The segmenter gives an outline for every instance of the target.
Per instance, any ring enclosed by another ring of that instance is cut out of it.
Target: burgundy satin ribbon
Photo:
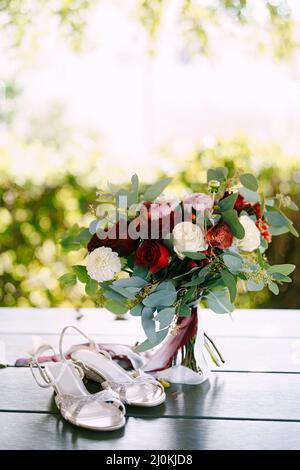
[[[188,317],[179,317],[177,324],[177,335],[169,335],[165,343],[157,350],[152,350],[141,354],[145,362],[143,369],[146,372],[157,372],[169,368],[172,364],[173,359],[181,348],[192,338],[196,336],[198,327],[198,324],[197,307],[192,308],[192,314]],[[105,350],[111,355],[113,360],[117,360],[124,369],[133,369],[133,365],[128,357],[124,355],[118,355],[113,348],[119,345],[111,344],[102,344],[98,343],[99,348]],[[57,362],[61,359],[59,355],[51,355],[47,356],[42,356],[37,359],[39,363],[49,362]],[[73,345],[65,354],[68,359],[69,359],[72,352],[76,351],[76,349],[84,347],[88,348],[90,344],[86,343],[85,344]],[[15,361],[15,366],[25,366],[29,364],[31,358],[20,358]],[[130,346],[126,346],[132,349]]]

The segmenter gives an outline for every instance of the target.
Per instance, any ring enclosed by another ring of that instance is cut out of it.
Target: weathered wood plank
[[[58,352],[59,335],[49,335],[45,334],[41,335],[4,334],[0,334],[0,344],[5,351],[5,355],[7,360],[8,365],[13,366],[17,358],[29,358],[32,350],[39,342],[51,345]],[[108,343],[115,344],[122,344],[130,346],[134,345],[139,339],[138,335],[123,336],[121,335],[92,335],[92,338],[99,343],[108,344]],[[72,335],[69,334],[65,336],[64,345],[65,352],[71,346],[75,344],[82,344],[87,342],[83,337],[76,334]]]
[[[125,429],[107,433],[99,433],[74,427],[57,416],[53,415],[18,413],[0,413],[0,450],[7,450],[63,450],[99,450],[103,449],[112,451],[125,450],[192,450],[196,449],[209,450],[221,449],[250,450],[258,449],[265,450],[291,450],[300,448],[300,423],[238,421],[195,419],[148,419],[128,418]]]
[[[216,343],[225,358],[225,363],[219,370],[252,371],[300,372],[300,338],[281,338],[275,339],[271,338],[223,337],[213,337]],[[24,357],[29,357],[28,353],[33,346],[34,342],[41,340],[50,344],[58,351],[58,335],[44,335],[37,337],[30,335],[26,335],[0,334],[0,343],[5,344],[6,356],[9,365],[14,365],[17,358]],[[93,337],[98,343],[116,343],[132,345],[140,339],[138,335],[124,336],[120,334],[110,335],[93,335]],[[66,349],[73,344],[79,344],[85,340],[77,335],[67,335],[65,342]],[[216,369],[212,362],[208,358],[208,363],[212,369]]]
[[[198,386],[173,385],[167,392],[168,397],[166,403],[152,409],[127,407],[128,416],[163,417],[201,417],[247,419],[300,420],[300,375],[279,374],[247,373],[232,373],[224,372],[219,374],[212,373],[211,381]],[[27,411],[56,412],[52,397],[52,391],[38,388],[32,378],[28,368],[7,368],[0,371],[0,410],[13,411]]]
[[[300,310],[236,310],[231,317],[227,315],[217,315],[208,310],[202,309],[202,318],[208,334],[215,336],[282,337],[300,337],[299,321],[300,317]],[[0,308],[0,333],[6,333],[57,334],[67,324],[74,324],[79,313],[71,309],[62,309]],[[129,317],[130,321],[124,321],[111,323],[115,316],[102,309],[83,309],[79,312],[83,316],[77,324],[89,334],[112,334],[119,331],[128,336],[134,332],[142,338],[143,334],[139,318]]]

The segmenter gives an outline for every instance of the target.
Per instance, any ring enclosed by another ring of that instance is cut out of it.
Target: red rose
[[[145,240],[139,248],[137,249],[135,257],[135,264],[149,267],[151,272],[155,273],[164,268],[168,265],[169,261],[170,253],[166,246],[158,241],[154,240]]]
[[[100,239],[95,233],[88,244],[87,248],[89,252],[93,251],[97,248],[102,246],[111,248],[115,252],[116,252],[121,256],[128,256],[132,253],[137,249],[139,244],[139,240],[134,240],[129,236],[127,222],[123,221],[120,221],[117,223],[108,230],[104,232],[108,234],[104,239]]]
[[[217,248],[224,249],[228,248],[232,245],[233,241],[233,235],[228,224],[222,221],[210,228],[207,233],[206,238],[207,242],[212,246]]]

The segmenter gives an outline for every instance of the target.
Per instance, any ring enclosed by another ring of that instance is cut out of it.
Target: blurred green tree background
[[[80,136],[89,142],[88,153],[80,148],[77,131],[65,125],[61,103],[53,103],[46,114],[30,119],[25,137],[15,130],[15,124],[22,113],[18,101],[23,92],[16,78],[8,79],[12,74],[3,74],[0,79],[0,307],[55,307],[59,306],[90,307],[94,305],[79,285],[62,289],[57,279],[73,265],[82,262],[83,252],[63,253],[59,244],[60,236],[73,225],[89,226],[89,204],[94,201],[98,181],[114,176],[101,171],[101,137],[91,131],[79,130]],[[187,54],[210,55],[211,32],[221,28],[225,19],[243,28],[251,30],[252,37],[256,38],[258,52],[270,52],[278,60],[289,60],[298,46],[296,29],[287,0],[260,0],[259,16],[254,2],[246,0],[220,0],[201,2],[194,0],[185,0],[180,4],[179,25],[183,47]],[[256,172],[266,194],[288,193],[300,207],[300,155],[288,155],[277,145],[259,145],[243,135],[225,140],[217,140],[208,145],[199,146],[176,162],[176,158],[168,148],[161,149],[162,155],[177,166],[172,189],[179,194],[186,189],[197,191],[205,189],[206,169],[213,166],[234,165]],[[28,61],[27,50],[36,51],[45,34],[49,33],[46,17],[78,54],[85,46],[85,31],[90,13],[101,0],[0,0],[0,22],[1,46],[6,48],[7,60],[18,54]],[[288,235],[274,238],[268,253],[271,263],[293,263],[297,265],[293,284],[282,287],[280,297],[275,297],[268,291],[253,293],[240,292],[239,307],[299,308],[300,274],[300,240]],[[154,55],[157,34],[164,17],[165,7],[171,3],[163,0],[135,0],[129,14],[145,28],[150,39],[149,50]],[[26,168],[26,155],[38,156],[39,167]],[[290,212],[289,216],[300,232],[300,212]],[[259,18],[260,13],[266,18],[263,34]],[[24,73],[21,65],[18,73]]]
[[[89,220],[89,205],[95,198],[96,188],[85,184],[84,177],[65,172],[58,178],[38,185],[28,180],[22,185],[18,185],[6,174],[2,173],[0,195],[0,237],[1,243],[0,266],[0,302],[2,306],[32,306],[36,307],[65,306],[83,307],[93,306],[92,301],[86,297],[83,289],[78,285],[62,289],[57,279],[74,264],[83,262],[83,252],[62,253],[59,243],[60,236],[75,223],[86,227]],[[207,148],[199,148],[186,158],[186,162],[176,174],[173,183],[173,190],[179,194],[185,189],[201,191],[206,189],[206,169],[212,166],[233,165],[247,169],[260,160],[259,181],[266,195],[280,193],[291,194],[295,202],[300,206],[300,171],[297,163],[299,156],[287,160],[278,147],[253,148],[244,137],[237,137],[229,141],[219,141]],[[247,308],[251,307],[294,308],[299,307],[300,274],[300,259],[299,240],[287,234],[274,238],[267,255],[272,263],[292,263],[298,265],[293,277],[295,283],[281,287],[281,295],[276,297],[266,291],[255,293],[240,292],[238,306]],[[299,212],[291,211],[289,215],[299,232],[300,222]],[[92,164],[86,173],[95,171]]]

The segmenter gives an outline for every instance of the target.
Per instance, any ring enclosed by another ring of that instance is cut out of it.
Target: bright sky
[[[91,128],[102,135],[102,150],[107,161],[120,168],[126,177],[136,170],[143,172],[147,168],[147,177],[163,166],[167,169],[169,164],[159,156],[159,148],[169,146],[178,157],[183,156],[199,142],[216,137],[230,137],[238,131],[264,142],[277,141],[289,152],[300,151],[299,129],[300,123],[300,57],[298,52],[292,62],[276,62],[269,56],[261,56],[256,53],[248,30],[225,28],[212,38],[213,54],[209,59],[201,56],[189,61],[184,60],[182,52],[182,42],[176,32],[177,0],[172,2],[161,28],[155,57],[146,53],[150,45],[146,34],[136,21],[115,1],[104,0],[91,14],[87,32],[86,51],[78,55],[72,53],[50,28],[44,39],[39,53],[33,58],[28,59],[22,70],[22,81],[24,90],[22,119],[19,124],[21,129],[25,128],[27,116],[43,114],[50,103],[57,100],[65,103],[67,121],[78,128]],[[2,56],[0,60],[0,72],[14,69],[14,65]],[[295,18],[299,20],[300,2],[293,2],[297,8]]]

